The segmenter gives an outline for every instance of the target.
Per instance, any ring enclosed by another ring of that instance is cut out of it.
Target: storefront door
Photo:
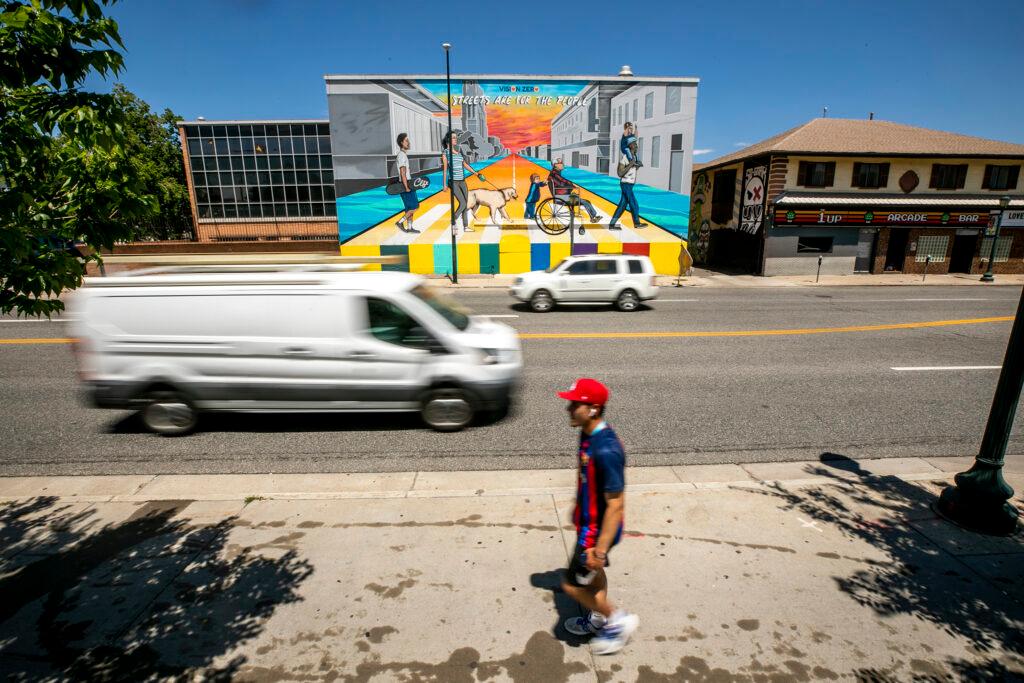
[[[889,234],[888,246],[886,254],[885,271],[893,271],[902,272],[904,265],[909,234],[909,230],[904,230],[890,229]]]
[[[957,234],[954,239],[949,272],[954,273],[970,273],[977,244],[978,236],[976,232],[971,234]]]
[[[858,237],[857,251],[854,268],[854,272],[870,272],[874,258],[875,246],[878,232],[877,229],[867,228],[861,228]]]

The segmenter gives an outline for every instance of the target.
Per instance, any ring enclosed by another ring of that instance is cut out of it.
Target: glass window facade
[[[254,123],[227,125],[184,123],[199,219],[250,219],[319,217],[335,218],[336,209],[328,123]]]

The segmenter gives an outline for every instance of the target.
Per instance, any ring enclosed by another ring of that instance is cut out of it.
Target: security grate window
[[[923,236],[918,239],[915,262],[925,262],[928,256],[931,256],[931,262],[936,263],[945,262],[949,238],[948,236],[939,236],[932,235],[928,236]]]
[[[1000,236],[996,245],[996,250],[994,262],[1008,262],[1013,236]],[[980,252],[980,256],[983,261],[987,261],[991,253],[992,245],[992,237],[985,237],[982,241]]]

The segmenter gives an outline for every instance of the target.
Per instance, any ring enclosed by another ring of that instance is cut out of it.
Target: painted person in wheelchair
[[[568,204],[582,206],[589,214],[591,223],[596,224],[600,221],[596,210],[590,201],[580,196],[576,184],[562,176],[565,165],[563,159],[559,158],[554,163],[547,180],[553,197],[564,201]]]
[[[534,173],[530,177],[530,187],[525,202],[525,218],[530,219],[536,219],[536,206],[540,199],[541,191],[545,183],[540,178],[539,174]]]

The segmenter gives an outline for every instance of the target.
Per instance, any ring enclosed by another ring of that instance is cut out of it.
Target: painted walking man
[[[635,229],[647,226],[640,218],[639,208],[634,191],[638,169],[643,165],[639,157],[635,125],[628,121],[624,125],[624,131],[620,141],[620,158],[617,171],[620,178],[620,199],[608,227],[609,230],[622,230],[617,223],[624,211],[628,208],[632,216]]]
[[[578,456],[578,487],[573,519],[577,532],[577,542],[571,555],[562,585],[563,591],[589,611],[588,615],[568,619],[564,625],[567,631],[580,636],[593,635],[592,650],[595,654],[611,654],[622,649],[638,626],[639,618],[614,607],[608,598],[608,585],[605,569],[609,564],[608,553],[621,539],[624,521],[625,489],[624,475],[625,455],[622,443],[603,417],[610,391],[600,382],[589,378],[580,378],[565,392],[559,392],[558,396],[568,401],[570,425],[581,428]]]
[[[406,133],[400,133],[396,139],[399,149],[396,161],[398,170],[399,180],[405,190],[400,193],[405,211],[401,218],[396,222],[396,226],[405,233],[419,233],[420,231],[414,228],[413,219],[415,212],[419,208],[419,203],[416,191],[410,184],[412,177],[408,156],[408,151],[411,145],[410,139]]]

